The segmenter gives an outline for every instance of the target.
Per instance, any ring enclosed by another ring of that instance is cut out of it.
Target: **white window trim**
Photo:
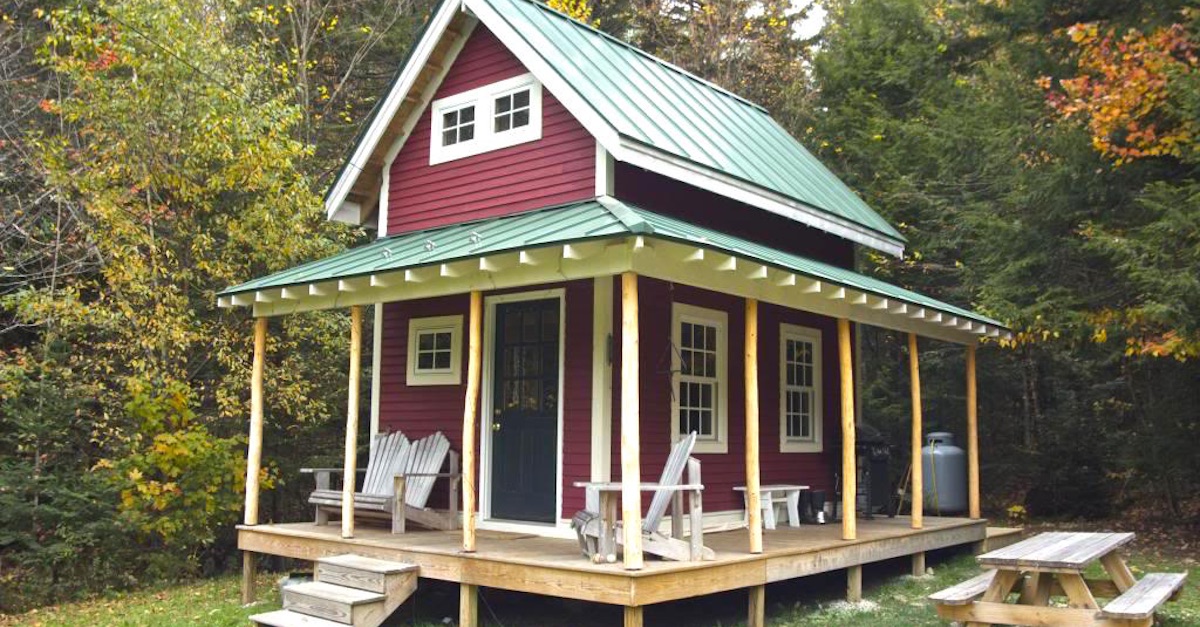
[[[451,315],[435,317],[413,318],[409,320],[407,367],[407,375],[406,382],[408,386],[457,385],[462,383],[462,337],[463,315]],[[447,371],[421,372],[417,370],[418,343],[417,339],[420,332],[449,331],[451,335],[451,358],[450,367]]]
[[[679,385],[681,374],[680,348],[681,344],[680,327],[683,322],[691,322],[717,327],[717,389],[714,422],[715,437],[708,439],[699,436],[695,443],[694,452],[704,454],[723,454],[728,452],[728,398],[729,394],[728,379],[728,314],[722,311],[675,302],[672,305],[672,339],[674,350],[672,350],[672,396],[671,419],[669,424],[673,443],[683,437],[678,433],[679,419]]]
[[[529,73],[433,101],[431,108],[430,166],[542,139],[542,85]],[[494,132],[494,111],[495,99],[525,89],[530,90],[529,125],[501,132]],[[471,105],[475,106],[475,133],[473,139],[448,146],[442,146],[443,113]]]
[[[780,452],[819,453],[823,451],[823,398],[822,375],[823,366],[822,351],[822,333],[817,329],[787,324],[780,324],[779,361],[780,366],[779,395]],[[787,431],[786,398],[785,393],[787,388],[786,353],[786,344],[789,339],[806,341],[813,344],[813,418],[812,441],[788,438]]]

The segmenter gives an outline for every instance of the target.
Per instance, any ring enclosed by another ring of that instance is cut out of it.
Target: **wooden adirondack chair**
[[[411,443],[401,432],[377,435],[368,464],[362,488],[354,497],[355,515],[364,518],[391,520],[393,533],[404,533],[408,519],[424,527],[438,529],[456,529],[458,524],[457,502],[458,484],[460,479],[457,454],[450,450],[449,440],[440,432]],[[310,496],[308,503],[315,506],[316,524],[327,525],[330,512],[341,513],[341,489],[330,489],[330,476],[343,470],[335,468],[301,469],[316,476],[316,489]],[[449,485],[449,511],[438,511],[425,507],[437,479],[447,477]],[[448,472],[440,472],[448,453],[450,458]]]
[[[669,560],[684,561],[715,560],[714,551],[703,545],[701,465],[699,461],[691,457],[697,434],[693,432],[679,441],[673,446],[658,483],[642,486],[654,493],[642,524],[643,552]],[[600,515],[593,512],[583,511],[576,514],[573,521],[583,551],[595,561],[597,554],[599,536],[601,532]],[[688,498],[691,529],[690,540],[683,540],[683,504],[685,492]],[[670,537],[663,534],[658,530],[669,505],[672,513]],[[618,523],[614,540],[623,545],[623,535]],[[687,471],[687,483],[681,483],[685,467]]]

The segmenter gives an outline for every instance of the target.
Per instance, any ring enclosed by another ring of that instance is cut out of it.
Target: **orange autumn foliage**
[[[1165,108],[1174,77],[1196,71],[1200,58],[1185,26],[1176,23],[1145,34],[1133,28],[1120,35],[1113,29],[1103,31],[1097,22],[1072,26],[1066,31],[1079,49],[1079,76],[1058,80],[1061,91],[1049,91],[1047,98],[1051,107],[1066,118],[1076,117],[1083,120],[1090,132],[1094,147],[1120,164],[1134,159],[1162,156],[1182,156],[1184,148],[1194,141],[1199,130],[1195,121],[1174,119]],[[1038,82],[1043,89],[1051,90],[1053,86],[1050,77],[1042,77]]]

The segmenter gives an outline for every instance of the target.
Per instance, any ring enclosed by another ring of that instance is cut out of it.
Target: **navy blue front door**
[[[557,443],[558,435],[560,306],[557,298],[500,304],[496,306],[492,429],[491,434],[491,516],[497,519],[553,523],[556,518]]]

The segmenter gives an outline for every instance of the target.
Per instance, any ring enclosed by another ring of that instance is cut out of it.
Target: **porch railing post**
[[[923,526],[923,469],[922,446],[923,416],[919,367],[918,342],[916,333],[909,333],[909,356],[912,414],[911,449],[912,460],[911,477],[911,492],[912,496],[911,519],[911,527],[920,530]]]
[[[744,352],[745,394],[745,438],[746,505],[749,536],[749,549],[751,553],[763,553],[763,537],[760,486],[759,445],[758,342],[758,301],[754,299],[745,299],[745,348]]]
[[[837,322],[840,372],[842,449],[842,535],[844,540],[856,540],[856,506],[857,486],[856,482],[855,431],[854,383],[849,319],[839,318]]]
[[[466,391],[464,401],[462,447],[462,465],[463,533],[462,544],[464,552],[474,552],[476,547],[477,473],[477,444],[476,431],[481,381],[482,349],[482,295],[480,291],[472,291],[470,295],[470,306],[468,340],[468,362]]]
[[[251,404],[245,487],[245,501],[244,524],[249,525],[258,525],[259,507],[259,487],[262,451],[263,412],[263,382],[265,359],[265,348],[268,320],[265,316],[255,319],[254,336],[254,347],[251,380]],[[243,558],[242,602],[247,605],[255,600],[256,555],[245,550]]]
[[[632,272],[624,272],[622,278],[621,436],[622,500],[622,517],[624,540],[624,565],[627,570],[640,570],[643,566],[640,478],[640,450],[639,347],[638,276]]]
[[[973,519],[981,518],[979,457],[977,411],[976,362],[976,344],[967,344],[966,362],[967,442],[968,463],[969,517]]]
[[[350,308],[351,318],[347,416],[345,442],[342,497],[341,534],[343,538],[352,538],[354,534],[354,501],[357,467],[357,436],[359,416],[362,334],[362,307],[357,305]]]

